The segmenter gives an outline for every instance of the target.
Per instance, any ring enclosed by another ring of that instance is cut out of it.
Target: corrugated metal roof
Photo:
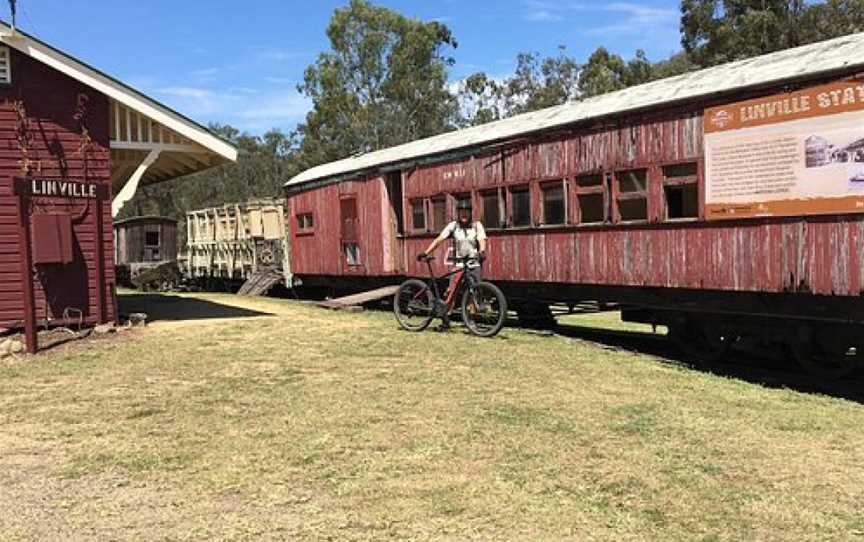
[[[325,164],[306,170],[289,180],[284,186],[291,187],[305,183],[368,170],[388,164],[413,160],[461,149],[473,148],[525,134],[596,118],[742,89],[819,75],[864,65],[864,32],[701,70],[625,89],[577,102],[573,102],[516,116],[475,127],[468,128]]]

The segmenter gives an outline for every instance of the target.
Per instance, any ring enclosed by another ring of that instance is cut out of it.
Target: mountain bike
[[[409,279],[401,284],[394,297],[394,313],[397,321],[402,328],[408,331],[418,332],[426,329],[435,317],[445,318],[453,311],[455,302],[461,292],[460,309],[462,320],[472,334],[483,337],[492,337],[500,331],[504,324],[507,312],[506,298],[498,287],[488,281],[479,281],[471,274],[467,272],[470,258],[461,258],[456,262],[463,264],[453,271],[436,278],[430,263],[436,258],[422,255],[417,260],[426,262],[429,270],[428,280]],[[437,282],[455,276],[443,296]]]

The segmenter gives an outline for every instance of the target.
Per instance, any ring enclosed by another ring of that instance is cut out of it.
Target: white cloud
[[[526,20],[534,22],[556,22],[561,21],[564,19],[561,15],[553,13],[547,10],[539,10],[541,11],[532,12],[526,15]]]
[[[284,62],[304,57],[304,53],[293,51],[272,49],[270,50],[260,51],[257,56],[258,60],[268,62]]]
[[[217,122],[230,124],[241,130],[258,132],[277,127],[290,130],[300,121],[311,108],[311,102],[304,96],[292,89],[267,91],[242,87],[223,89],[187,86],[166,86],[150,90],[154,96],[187,115],[204,122]]]
[[[209,68],[205,68],[193,70],[191,73],[194,77],[199,78],[208,78],[213,76],[217,74],[220,70],[219,68],[215,67],[211,67]]]
[[[680,14],[676,10],[670,9],[655,8],[627,2],[616,2],[605,5],[602,9],[607,12],[615,14],[621,18],[613,23],[593,28],[587,32],[592,35],[620,34],[640,35],[642,43],[669,38],[676,42],[679,31],[678,27]]]
[[[524,5],[526,10],[524,18],[528,21],[534,22],[549,23],[564,21],[570,13],[576,11],[581,11],[587,8],[583,4],[574,2],[564,2],[552,0],[524,0]]]
[[[279,85],[293,85],[297,82],[292,78],[288,77],[272,76],[266,76],[262,79],[267,82],[272,84]]]

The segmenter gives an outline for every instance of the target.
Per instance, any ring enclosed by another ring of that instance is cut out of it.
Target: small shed
[[[127,267],[132,278],[144,270],[177,260],[177,221],[171,218],[156,216],[139,216],[114,222],[115,250],[115,262],[117,266],[123,266]]]

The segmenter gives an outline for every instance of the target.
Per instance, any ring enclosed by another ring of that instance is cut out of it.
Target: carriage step
[[[359,306],[368,302],[387,298],[393,296],[398,289],[398,286],[389,286],[339,298],[327,300],[316,303],[317,306],[325,308],[340,310],[358,310]]]

